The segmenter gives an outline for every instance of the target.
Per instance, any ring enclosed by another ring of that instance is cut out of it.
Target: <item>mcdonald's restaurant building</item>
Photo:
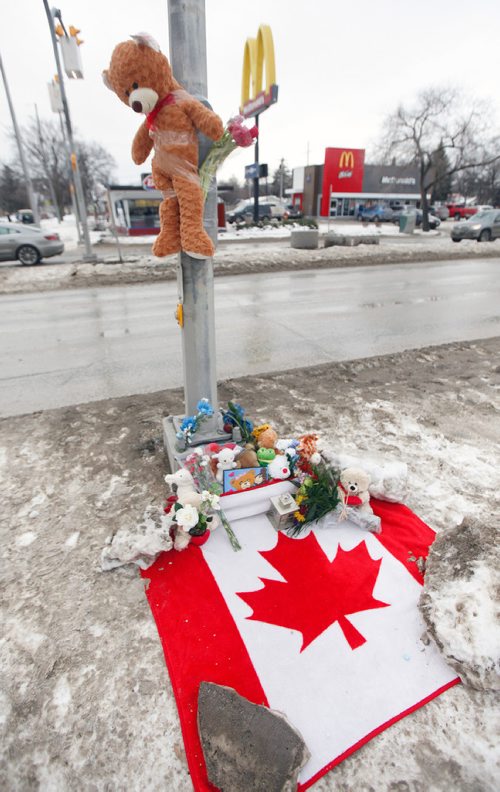
[[[356,217],[360,206],[368,207],[374,205],[400,205],[419,206],[420,198],[420,182],[418,170],[412,167],[393,165],[373,165],[365,164],[365,150],[348,148],[327,148],[325,152],[325,161],[323,165],[313,165],[293,169],[293,186],[288,192],[291,196],[291,202],[300,207],[306,216]]]

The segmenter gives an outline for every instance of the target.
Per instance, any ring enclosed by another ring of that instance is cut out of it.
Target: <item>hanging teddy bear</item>
[[[154,156],[152,162],[152,175],[156,188],[163,192],[163,200],[160,206],[160,232],[153,246],[154,256],[163,257],[183,250],[194,258],[206,259],[214,255],[214,245],[203,226],[204,199],[198,176],[198,130],[214,141],[220,139],[224,131],[221,119],[199,101],[185,91],[173,76],[169,62],[152,37],[147,34],[138,34],[129,41],[118,44],[113,51],[109,69],[103,72],[103,81],[119,98],[136,112],[145,114],[146,118],[136,133],[132,146],[132,159],[138,165],[144,163],[154,146]]]

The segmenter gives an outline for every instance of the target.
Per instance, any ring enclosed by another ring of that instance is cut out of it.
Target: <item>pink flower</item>
[[[241,147],[246,147],[251,146],[258,134],[258,129],[255,125],[249,129],[243,125],[243,116],[236,116],[229,121],[227,128],[236,144]]]

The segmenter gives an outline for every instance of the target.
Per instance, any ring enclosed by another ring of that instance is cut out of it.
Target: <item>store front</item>
[[[158,234],[160,229],[159,212],[159,207],[162,200],[162,193],[154,189],[145,190],[137,187],[119,186],[109,186],[108,191],[108,199],[110,214],[118,235],[136,236],[154,234]]]
[[[324,165],[315,165],[293,169],[293,186],[289,193],[297,203],[301,202],[306,215],[330,217],[357,218],[362,208],[377,206],[387,206],[393,209],[403,206],[420,206],[420,182],[418,170],[410,166],[365,164],[365,149],[326,148]]]

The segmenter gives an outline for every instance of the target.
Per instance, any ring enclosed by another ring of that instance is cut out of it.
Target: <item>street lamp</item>
[[[78,48],[77,37],[78,30],[74,28],[75,36],[68,36],[65,30],[60,9],[49,9],[48,0],[43,0],[50,30],[60,89],[70,152],[70,158],[75,188],[75,196],[82,227],[85,250],[83,260],[87,262],[97,262],[97,257],[92,251],[90,240],[85,202],[80,172],[74,142],[72,126],[66,94],[63,73],[57,45],[57,37],[53,19],[58,18],[60,24],[56,27],[61,28],[64,39],[73,39],[74,45],[69,47],[67,51],[69,60],[65,66],[68,76],[73,77],[72,71],[79,78],[83,78],[83,73],[78,51],[78,59],[73,59],[74,47]]]

